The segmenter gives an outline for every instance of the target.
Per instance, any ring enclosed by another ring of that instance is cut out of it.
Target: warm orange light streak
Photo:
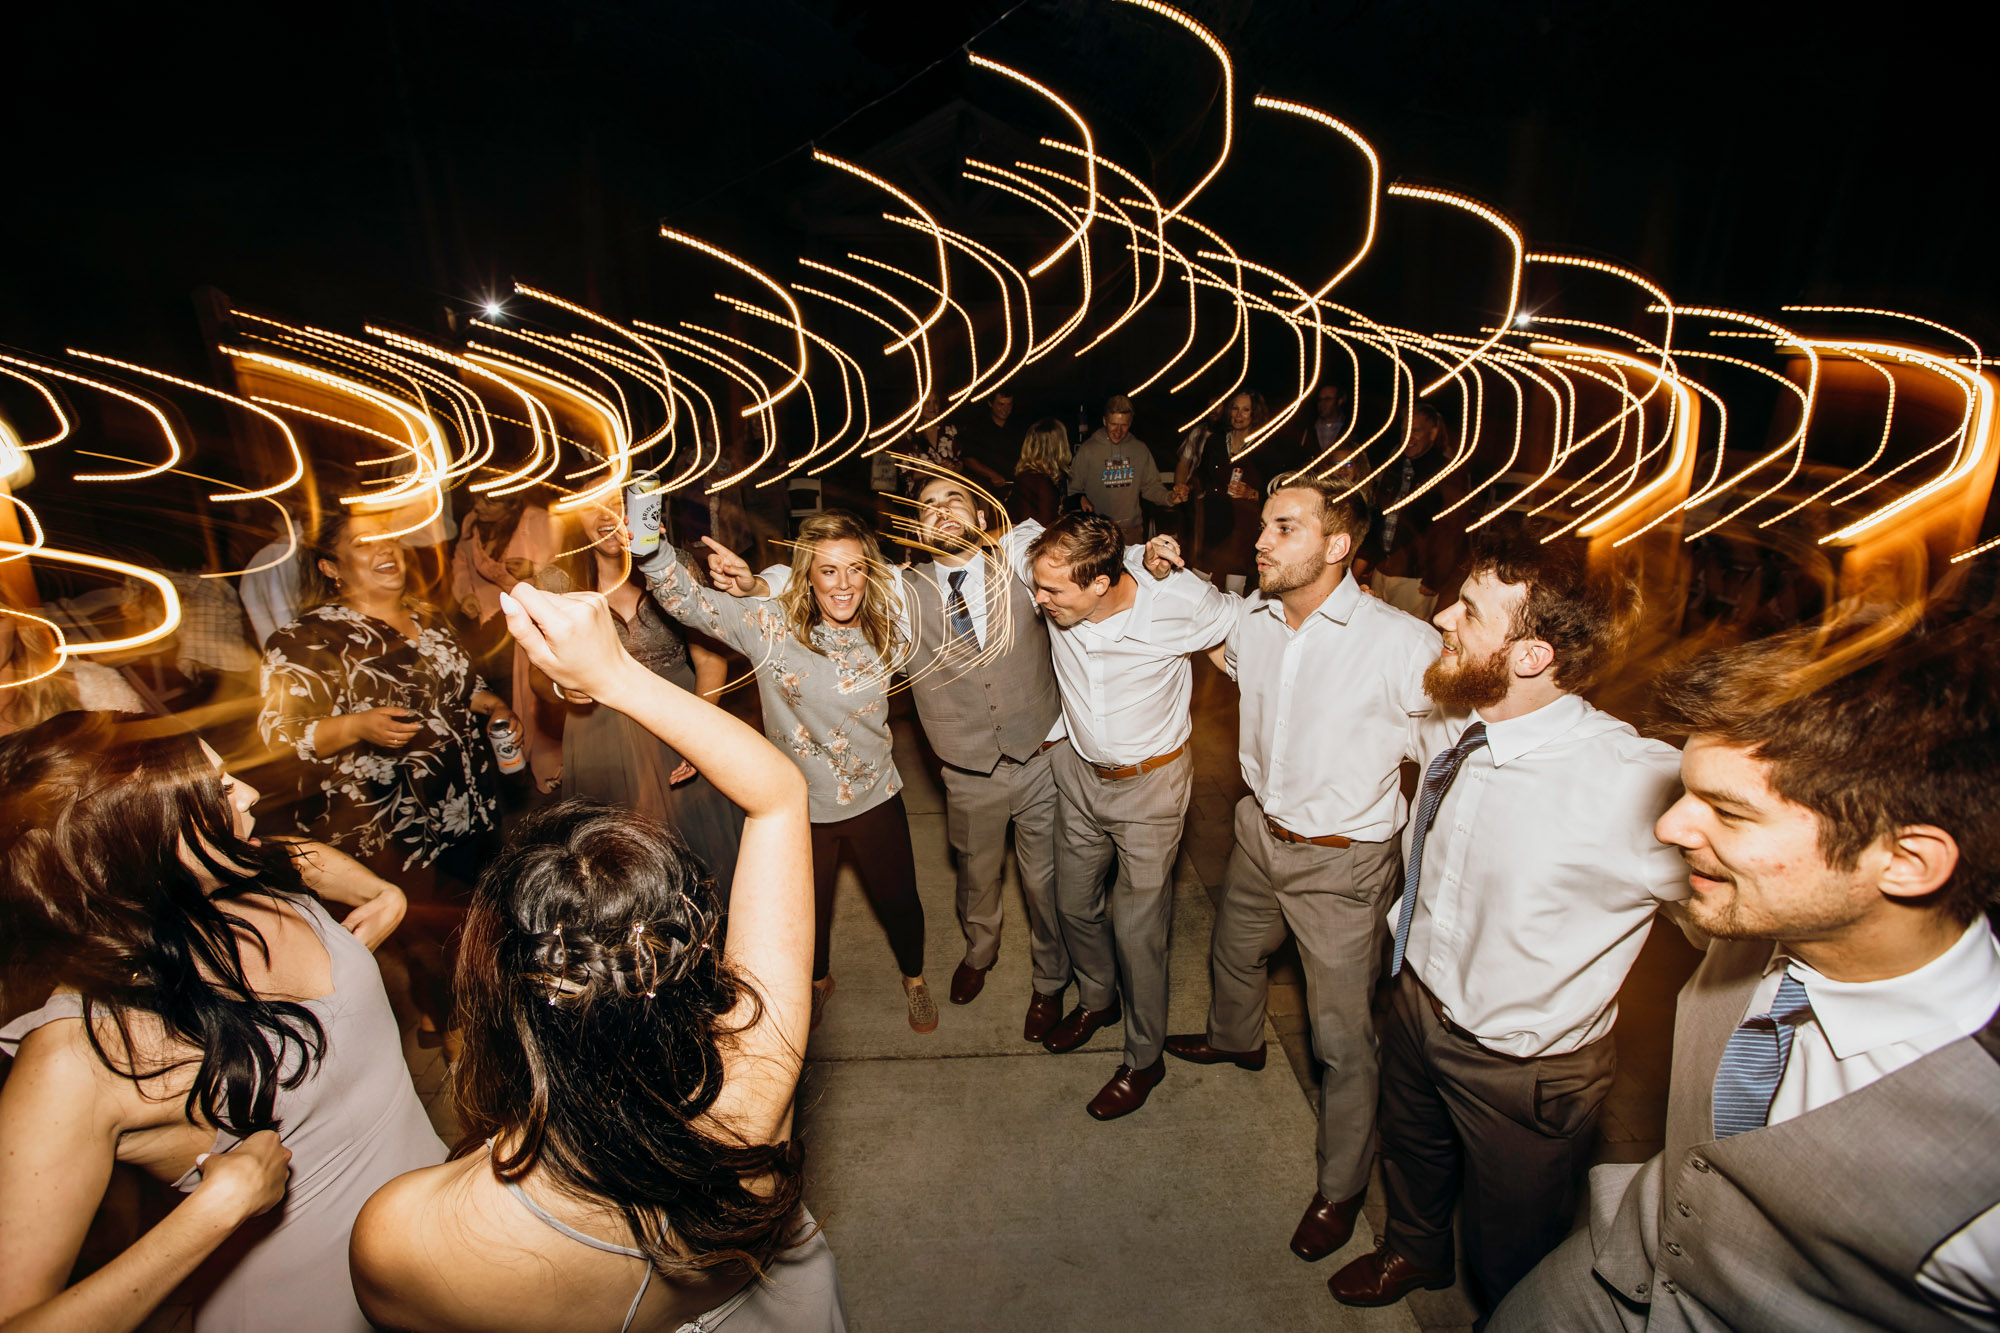
[[[1958,330],[1931,319],[1898,311],[1876,308],[1843,306],[1788,304],[1780,308],[1787,312],[1837,313],[1855,314],[1903,320],[1926,326],[1964,343],[1971,348],[1976,365],[1983,366],[1987,361],[1979,344],[1971,337]]]
[[[629,400],[617,378],[603,367],[610,364],[640,379],[655,396],[666,398],[665,377],[656,378],[634,373],[628,361],[603,355],[601,342],[588,338],[572,339],[521,328],[509,327],[475,317],[469,324],[475,330],[515,338],[556,356],[593,375],[607,387],[616,400],[615,411],[623,423],[624,434],[628,439],[632,436],[636,422]]]
[[[26,611],[0,605],[0,615],[26,621],[43,627],[51,637],[53,648],[51,659],[47,668],[34,674],[0,683],[0,690],[21,687],[49,677],[62,670],[70,653],[66,636],[55,622]],[[0,559],[0,563],[22,557],[19,553]]]
[[[1778,481],[1705,527],[1684,537],[1684,541],[1692,541],[1737,517],[1790,482],[1803,464],[1806,438],[1810,428],[1819,379],[1818,351],[1787,328],[1760,318],[1725,309],[1689,306],[1677,308],[1679,314],[1729,320],[1769,333],[1781,345],[1798,345],[1808,359],[1808,383],[1802,395],[1799,422],[1793,435],[1777,448],[1739,472],[1719,489],[1728,489],[1787,452],[1793,455],[1791,465]],[[1706,498],[1707,492],[1684,501],[1683,508],[1691,508]],[[1773,377],[1789,385],[1789,380],[1772,372]]]
[[[1307,370],[1307,356],[1301,323],[1268,302],[1259,302],[1283,318],[1299,340],[1299,393],[1282,411],[1274,413],[1266,424],[1247,436],[1243,450],[1232,457],[1232,461],[1240,460],[1286,423],[1303,404],[1318,382],[1322,365],[1322,336],[1324,323],[1317,298],[1307,293],[1301,285],[1279,271],[1239,258],[1240,267],[1279,282],[1301,297],[1312,313],[1311,370]],[[1199,257],[1219,260],[1225,257],[1215,252],[1200,252]]]
[[[945,398],[945,409],[947,413],[956,407],[968,397],[981,378],[981,372],[975,326],[969,314],[956,300],[946,298],[947,303],[953,312],[957,314],[966,332],[971,375],[965,385]],[[881,260],[849,251],[847,256],[850,260],[886,271],[928,291],[937,292],[937,287],[914,274]],[[810,383],[806,387],[810,394]]]
[[[1521,234],[1514,224],[1495,210],[1473,199],[1448,191],[1397,184],[1389,186],[1386,193],[1392,196],[1421,199],[1448,204],[1479,217],[1491,224],[1509,241],[1513,251],[1508,301],[1504,316],[1499,322],[1499,329],[1504,330],[1512,325],[1517,315],[1525,250]],[[1420,391],[1418,397],[1427,397],[1452,379],[1454,374],[1497,343],[1503,333],[1496,332],[1452,370],[1440,376]]]
[[[1484,482],[1467,488],[1466,494],[1439,511],[1435,518],[1442,519],[1469,502],[1482,491],[1496,484],[1510,471],[1520,452],[1523,439],[1526,406],[1521,384],[1514,371],[1503,363],[1503,358],[1489,355],[1481,360],[1481,368],[1499,375],[1512,391],[1515,409],[1513,442],[1506,461]]]
[[[0,353],[1,362],[90,387],[138,406],[153,417],[168,443],[170,455],[167,460],[135,472],[123,474],[74,474],[73,481],[106,482],[138,480],[157,476],[171,469],[183,456],[182,446],[165,414],[157,407],[139,396],[114,386],[63,370]]]
[[[164,639],[177,629],[182,619],[181,604],[172,584],[160,572],[124,562],[53,546],[31,546],[0,539],[0,551],[8,558],[23,555],[70,564],[145,582],[161,594],[164,612],[160,623],[124,637],[64,645],[60,650],[64,657],[116,652],[139,648]],[[158,475],[157,471],[147,471],[146,476]]]
[[[1225,286],[1232,296],[1236,311],[1236,320],[1230,337],[1209,359],[1170,388],[1170,392],[1180,392],[1211,367],[1241,339],[1243,344],[1239,374],[1225,397],[1232,395],[1247,373],[1249,354],[1248,314],[1243,291],[1242,264],[1233,246],[1217,233],[1189,218],[1181,217],[1178,221],[1210,239],[1226,253],[1234,270],[1234,284]],[[1184,432],[1214,409],[1215,403],[1179,428]]]
[[[56,418],[58,426],[56,434],[33,443],[17,440],[14,446],[24,451],[30,451],[59,443],[71,433],[72,425],[56,396],[45,386],[23,372],[0,366],[0,373],[27,383],[43,398]]]
[[[924,398],[928,391],[927,367],[919,351],[925,344],[920,340],[918,344],[905,346],[904,350],[912,359],[913,375],[918,392],[914,403],[884,425],[869,433],[867,439],[881,438],[883,442],[864,452],[863,456],[870,456],[879,451],[902,430],[921,416]],[[874,321],[895,332],[895,326],[884,317],[842,297],[800,284],[797,288],[799,292],[839,305]]]
[[[1010,193],[1049,212],[1060,221],[1064,213],[1073,218],[1079,217],[1076,210],[1040,185],[1004,168],[968,160],[963,174],[970,180]],[[1078,310],[1046,339],[1031,346],[1022,363],[1023,367],[1046,355],[1063,342],[1086,318],[1091,300],[1093,283],[1090,244],[1086,235],[1079,246],[1081,295]],[[1029,276],[1035,275],[1040,269],[1029,270]]]
[[[1126,311],[1088,342],[1074,352],[1074,356],[1080,357],[1107,338],[1148,304],[1158,292],[1164,278],[1166,263],[1163,249],[1156,265],[1152,284]],[[1098,157],[1095,164],[1125,180],[1145,196],[1144,206],[1151,211],[1155,219],[1153,237],[1156,245],[1164,246],[1164,212],[1156,195],[1144,182],[1111,159]],[[1082,149],[1045,136],[1039,141],[1042,146],[1082,156]],[[1135,243],[1135,288],[1138,284],[1139,252]],[[1141,207],[1138,201],[1120,200],[1125,208]],[[1130,217],[1121,210],[1121,216]]]
[[[1169,242],[1161,240],[1162,252],[1159,257],[1163,273],[1169,256],[1178,261],[1183,268],[1183,280],[1188,292],[1188,332],[1181,347],[1152,374],[1128,391],[1127,397],[1136,397],[1144,390],[1165,376],[1172,367],[1185,357],[1194,344],[1197,331],[1197,288],[1194,267],[1183,252]],[[1129,205],[1137,201],[1126,201]]]
[[[784,286],[739,258],[706,242],[663,225],[660,232],[663,237],[694,248],[735,268],[761,282],[780,298],[791,315],[791,322],[795,336],[798,364],[787,383],[763,401],[751,404],[740,412],[741,417],[747,418],[766,411],[789,394],[803,382],[808,364],[805,331],[797,304]]]
[[[1668,460],[1654,477],[1603,512],[1582,522],[1578,529],[1582,536],[1597,536],[1671,485],[1691,462],[1692,431],[1696,418],[1690,391],[1677,375],[1629,355],[1601,347],[1580,348],[1570,344],[1544,344],[1534,348],[1538,353],[1604,362],[1654,377],[1656,388],[1664,385],[1673,396],[1671,432],[1672,445]],[[1643,433],[1634,469],[1645,457]]]
[[[1026,276],[988,247],[949,229],[939,228],[939,232],[950,246],[961,251],[985,268],[994,279],[1000,290],[1005,338],[1002,352],[986,378],[991,383],[1004,383],[1007,376],[1021,367],[1007,365],[1014,343],[1012,327],[1011,292],[1000,270],[1003,266],[1022,287],[1024,298],[1023,310],[1024,346],[1031,347],[1033,342],[1032,299]],[[916,227],[922,225],[915,220],[884,213],[884,219],[898,225]]]
[[[548,507],[551,513],[565,513],[601,503],[622,490],[630,476],[632,445],[625,423],[608,400],[579,383],[503,349],[478,350],[476,346],[468,351],[467,360],[484,365],[504,379],[523,378],[539,392],[563,395],[602,419],[609,447],[603,453],[603,463],[566,476],[568,481],[603,470],[606,478],[588,489],[552,502]],[[553,413],[549,417],[551,434],[555,431]]]
[[[860,399],[861,425],[855,443],[831,461],[836,462],[865,440],[872,420],[865,377],[858,363],[840,347],[807,329],[807,336],[835,359],[836,368],[840,371],[846,415],[840,428],[822,443],[820,449],[830,449],[845,433],[853,421],[853,393],[848,388],[847,371],[852,370]],[[730,297],[718,297],[743,313],[784,324],[783,318],[770,311]],[[757,483],[761,487],[788,476],[814,455],[810,452],[786,466],[784,470],[773,477]],[[817,475],[817,470],[807,475]]]
[[[1126,210],[1108,196],[1101,196],[1100,205],[1126,226],[1131,238],[1130,244],[1134,257],[1132,298],[1125,312],[1112,324],[1113,328],[1131,317],[1139,307],[1144,286],[1143,266],[1139,261],[1139,227]],[[1037,164],[1017,160],[1015,165],[1023,171],[1045,176],[1059,182],[1081,188],[1083,183],[1065,174]],[[1099,336],[1075,351],[1072,355],[1081,356],[1099,341],[1103,335]]]
[[[1010,78],[1036,92],[1063,112],[1079,130],[1086,156],[1087,197],[1085,210],[1072,233],[1054,250],[1028,271],[1029,276],[1039,276],[1073,246],[1083,245],[1085,234],[1096,217],[1098,193],[1094,139],[1086,122],[1069,104],[1044,85],[1011,68],[974,53],[968,53],[968,59],[973,66],[990,70]],[[1087,246],[1083,251],[1087,270]]]
[[[1993,380],[1984,373],[1966,370],[1948,358],[1897,345],[1843,340],[1839,345],[1918,365],[1954,382],[1967,397],[1967,411],[1958,435],[1959,447],[1943,473],[1884,506],[1820,539],[1821,544],[1856,541],[1892,518],[1919,505],[1969,477],[1996,446]],[[1816,344],[1806,343],[1801,345],[1810,353]]]
[[[1665,329],[1657,350],[1661,358],[1660,371],[1670,374],[1671,368],[1667,359],[1672,351],[1675,311],[1672,301],[1662,288],[1639,273],[1620,266],[1585,257],[1545,253],[1530,253],[1525,256],[1525,262],[1575,267],[1616,276],[1638,287],[1654,298],[1665,315]],[[1620,333],[1639,341],[1635,336],[1620,330]]]
[[[1863,462],[1778,514],[1759,522],[1759,528],[1767,527],[1794,514],[1864,474],[1884,454],[1893,427],[1897,390],[1897,384],[1893,373],[1863,353],[1829,343],[1829,349],[1844,350],[1854,360],[1878,374],[1885,382],[1886,403],[1882,430],[1873,453]],[[1858,491],[1828,503],[1834,505],[1847,503],[1859,495]],[[1887,480],[1886,476],[1875,480]]]
[[[799,262],[805,267],[846,280],[893,306],[906,317],[914,321],[916,317],[913,310],[884,289],[857,276],[831,266],[802,257]],[[918,423],[913,429],[920,430],[930,426],[931,421],[921,419],[922,407],[931,394],[934,382],[928,335],[918,330],[914,345],[920,370],[918,378]],[[911,343],[904,342],[901,347],[909,350]]]
[[[679,353],[704,362],[721,371],[753,394],[766,392],[768,387],[764,379],[740,359],[702,343],[681,331],[636,320],[635,326],[672,340],[671,346]],[[775,415],[767,410],[763,415],[763,449],[754,461],[736,473],[710,484],[704,493],[712,494],[734,483],[758,469],[770,458],[777,445]],[[719,461],[722,444],[718,434],[717,448]]]
[[[937,307],[903,338],[883,348],[884,354],[891,354],[934,327],[950,303],[950,282],[948,257],[944,240],[935,218],[909,195],[882,178],[856,165],[814,148],[814,160],[850,173],[889,194],[917,214],[931,235],[936,248],[936,258],[940,276],[935,290],[940,298]]]
[[[298,549],[296,529],[285,506],[267,496],[252,497],[245,494],[243,488],[220,479],[177,467],[171,473],[227,488],[236,494],[225,493],[224,497],[237,499],[258,498],[272,504],[279,516],[286,534],[287,548],[285,552],[262,564],[240,569],[199,573],[196,578],[203,579],[233,578],[270,569],[287,562]],[[140,465],[140,460],[95,451],[79,450],[79,455],[105,459],[109,461]]]
[[[589,308],[517,281],[513,285],[516,293],[554,306],[611,331],[632,344],[655,361],[662,377],[666,377],[668,368],[656,349],[636,338],[620,324]],[[634,444],[627,446],[626,452],[642,452],[668,436],[674,422],[674,405],[670,396],[663,396],[665,419],[659,428]],[[566,511],[590,502],[581,497],[576,497],[576,504],[567,499],[556,504],[555,508]],[[623,474],[629,471],[629,463],[622,457],[614,470]],[[586,494],[593,500],[598,497],[592,492]]]
[[[1208,29],[1188,15],[1157,0],[1122,0],[1123,3],[1134,4],[1178,24],[1207,46],[1218,62],[1222,72],[1223,141],[1215,162],[1178,203],[1167,211],[1162,221],[1179,217],[1187,207],[1213,180],[1227,161],[1233,141],[1233,66],[1226,48]]]
[[[1314,301],[1323,298],[1361,263],[1371,249],[1377,231],[1381,171],[1379,157],[1369,142],[1349,126],[1324,112],[1297,102],[1260,95],[1252,103],[1257,107],[1299,116],[1331,129],[1351,142],[1367,158],[1370,174],[1367,221],[1363,239],[1355,254],[1318,289],[1311,294]],[[1290,313],[1297,315],[1307,307],[1302,303]]]
[[[303,479],[305,467],[301,448],[286,423],[268,410],[240,397],[146,367],[69,347],[65,354],[78,358],[112,366],[130,372],[150,376],[181,387],[213,396],[260,416],[275,425],[284,437],[293,462],[293,469],[285,480],[263,489],[213,493],[207,497],[212,501],[237,501],[268,498],[292,487]]]
[[[389,329],[367,326],[365,332],[403,350],[436,360],[498,385],[522,401],[531,433],[532,455],[524,466],[499,477],[469,483],[468,490],[500,496],[519,492],[546,479],[554,470],[559,460],[559,442],[545,438],[542,422],[545,416],[549,419],[548,436],[555,436],[553,417],[545,406],[520,386],[463,357]]]

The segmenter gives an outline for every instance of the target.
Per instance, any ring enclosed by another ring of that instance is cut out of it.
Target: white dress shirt
[[[1439,656],[1441,637],[1430,625],[1363,593],[1349,574],[1295,632],[1287,622],[1282,603],[1254,595],[1244,603],[1225,647],[1225,666],[1240,688],[1239,754],[1243,777],[1266,815],[1291,832],[1309,837],[1336,835],[1373,843],[1388,840],[1403,826],[1407,811],[1400,784],[1400,762],[1418,754],[1417,724],[1433,710],[1422,684],[1423,671]]]
[[[293,544],[282,538],[260,548],[251,558],[239,582],[241,600],[260,649],[275,632],[298,618],[303,547],[298,546],[287,559],[280,559]]]
[[[1796,1026],[1790,1056],[1774,1098],[1768,1123],[1776,1125],[1855,1092],[1952,1042],[1980,1031],[2000,1008],[2000,945],[1983,916],[1975,920],[1952,947],[1923,967],[1899,977],[1860,983],[1832,981],[1776,946],[1766,975],[1744,1013],[1768,1014],[1787,966],[1807,991],[1813,1015]],[[1918,1284],[1948,1307],[1989,1324],[2000,1311],[2000,1205],[1980,1215],[1936,1249],[1917,1274]]]
[[[1680,796],[1679,753],[1571,694],[1530,713],[1487,725],[1487,743],[1469,754],[1444,798],[1426,841],[1406,961],[1454,1022],[1492,1050],[1523,1058],[1572,1052],[1608,1033],[1616,1018],[1616,997],[1659,905],[1689,897],[1688,871],[1677,849],[1655,839],[1654,822]],[[1419,726],[1422,765],[1456,742],[1474,718],[1471,713],[1439,709]],[[1406,864],[1414,819],[1403,833]]]

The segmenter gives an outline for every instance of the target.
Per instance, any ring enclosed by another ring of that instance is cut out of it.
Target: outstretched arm
[[[503,600],[510,630],[535,665],[566,690],[576,689],[630,717],[686,758],[746,815],[731,893],[725,959],[749,979],[763,1002],[761,1015],[725,1048],[725,1083],[712,1113],[718,1121],[755,1142],[786,1138],[810,1017],[810,972],[814,940],[811,853],[805,782],[796,766],[758,733],[723,710],[657,676],[635,662],[621,646],[602,600],[586,596],[556,597],[525,586]],[[727,1022],[749,1024],[755,1004],[747,999]]]

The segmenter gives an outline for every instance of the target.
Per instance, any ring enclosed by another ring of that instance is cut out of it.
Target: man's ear
[[[1899,828],[1887,838],[1889,857],[1880,875],[1878,886],[1885,895],[1897,898],[1917,898],[1936,892],[1949,881],[1958,863],[1959,851],[1955,838],[1943,829],[1929,825],[1912,825]]]
[[[976,507],[974,512],[976,524],[981,531],[990,531],[990,523],[985,509]]]
[[[1325,558],[1328,565],[1337,565],[1346,562],[1353,549],[1354,544],[1351,534],[1339,531],[1328,538]]]
[[[1547,642],[1537,639],[1523,639],[1512,645],[1511,652],[1514,674],[1524,678],[1537,678],[1553,669],[1555,656],[1553,649]]]
[[[1107,594],[1112,581],[1108,575],[1100,575],[1095,578],[1090,586],[1090,591],[1096,596],[1101,597]]]

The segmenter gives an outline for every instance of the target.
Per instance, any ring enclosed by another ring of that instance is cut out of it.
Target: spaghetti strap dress
[[[698,1317],[677,1325],[673,1333],[712,1333],[726,1328],[727,1333],[846,1333],[844,1303],[831,1249],[808,1212],[800,1208],[801,1229],[813,1232],[809,1239],[778,1256],[761,1279],[754,1278],[736,1292]],[[537,1204],[517,1182],[505,1182],[507,1190],[531,1215],[567,1238],[600,1251],[646,1260],[642,1250],[597,1239],[565,1224]],[[649,1261],[618,1333],[630,1333],[654,1275]]]
[[[373,955],[311,897],[281,899],[305,919],[329,954],[333,987],[330,994],[304,1002],[321,1024],[326,1036],[324,1059],[298,1088],[278,1087],[275,1103],[281,1141],[292,1153],[290,1180],[282,1203],[239,1228],[164,1304],[192,1306],[195,1333],[367,1333],[371,1329],[353,1293],[347,1258],[350,1232],[361,1207],[376,1190],[399,1174],[441,1163],[447,1156],[416,1093],[402,1051],[399,1031]],[[12,1057],[28,1034],[51,1021],[82,1018],[82,998],[60,991],[41,1007],[0,1028],[0,1049]],[[198,1168],[173,1183],[183,1193],[192,1191],[202,1179]],[[211,1152],[225,1152],[240,1139],[219,1129]]]

